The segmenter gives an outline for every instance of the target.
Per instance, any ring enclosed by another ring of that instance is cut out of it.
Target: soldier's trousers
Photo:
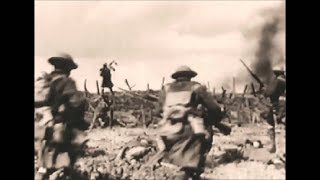
[[[271,148],[268,150],[272,153],[276,152],[276,140],[275,142],[276,137],[275,126],[275,121],[276,121],[278,120],[274,118],[276,113],[275,108],[273,107],[271,107],[268,114],[267,118],[267,122],[269,126],[268,129],[268,133],[271,143]]]

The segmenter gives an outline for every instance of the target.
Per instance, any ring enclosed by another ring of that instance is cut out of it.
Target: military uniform
[[[286,87],[286,83],[285,76],[280,72],[274,69],[275,77],[271,83],[270,83],[265,92],[265,96],[270,98],[270,101],[272,105],[269,110],[269,112],[267,118],[267,123],[269,124],[269,128],[268,133],[270,137],[271,141],[271,147],[270,152],[272,152],[272,153],[276,152],[275,131],[275,123],[281,122],[278,120],[281,119],[282,114],[285,110],[282,104],[280,107],[280,102],[279,100],[282,95],[283,97]]]
[[[107,97],[99,97],[99,98],[95,100],[98,101],[97,105],[94,110],[94,116],[91,124],[89,128],[91,130],[94,126],[98,119],[101,127],[104,126],[105,123],[107,119],[106,117],[108,116],[108,111],[110,111],[110,107],[111,103],[108,104],[108,102],[109,100],[105,98],[109,98],[106,95],[102,95]],[[109,126],[111,127],[112,123],[110,118],[109,121]]]
[[[102,76],[102,78],[103,78],[101,87],[104,88],[106,87],[110,89],[111,93],[114,94],[113,90],[112,89],[114,85],[112,82],[111,77],[111,72],[109,68],[108,68],[106,64],[104,64],[103,68],[100,69],[100,76]]]
[[[74,81],[69,76],[70,71],[77,68],[77,66],[70,57],[54,57],[49,59],[49,63],[55,66],[55,70],[50,74],[51,78],[56,80],[51,81],[49,95],[46,102],[35,102],[35,107],[48,106],[51,110],[52,120],[48,125],[44,138],[45,144],[41,151],[42,157],[41,164],[41,168],[47,170],[46,176],[47,175],[57,170],[67,170],[71,168],[77,157],[76,149],[82,145],[85,140],[82,130],[84,130],[87,126],[84,121],[85,103],[84,97],[78,92]],[[42,179],[40,177],[36,177],[36,179]]]
[[[162,90],[160,98],[160,102],[163,112],[163,118],[160,124],[159,133],[164,144],[164,152],[165,150],[164,160],[175,165],[179,166],[184,173],[183,176],[198,178],[203,168],[206,153],[210,150],[212,141],[212,131],[211,126],[222,119],[221,109],[214,100],[211,94],[207,92],[205,87],[198,83],[190,80],[192,77],[196,76],[196,73],[186,66],[181,66],[171,77],[177,80],[172,83],[166,84]]]

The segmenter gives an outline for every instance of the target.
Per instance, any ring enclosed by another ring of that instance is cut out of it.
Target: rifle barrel
[[[262,81],[256,76],[244,62],[240,59],[241,62],[245,67],[250,74],[260,85],[260,87],[264,87],[264,85]]]

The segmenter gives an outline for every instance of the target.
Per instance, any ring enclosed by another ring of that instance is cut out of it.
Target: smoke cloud
[[[279,33],[284,31],[284,26],[281,24],[284,24],[284,12],[282,6],[275,10],[269,10],[265,11],[262,15],[266,16],[271,15],[270,17],[267,17],[267,21],[265,23],[262,27],[260,33],[260,37],[258,41],[258,47],[255,53],[254,69],[257,75],[261,77],[267,83],[269,82],[272,76],[272,67],[279,64],[284,63],[284,52],[280,49],[278,49],[277,42],[279,41],[280,35]]]
[[[256,16],[257,17],[252,17],[252,21],[245,30],[243,34],[248,44],[250,44],[247,48],[246,57],[245,61],[251,69],[264,83],[268,84],[273,76],[272,70],[274,66],[278,66],[283,67],[285,66],[285,13],[284,4],[282,4],[275,8],[270,8],[261,10]],[[237,75],[240,77],[240,82],[249,84],[251,81],[257,83],[250,76],[248,72],[244,73],[245,69]]]

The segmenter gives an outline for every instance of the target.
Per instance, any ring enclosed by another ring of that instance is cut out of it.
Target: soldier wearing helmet
[[[44,143],[41,150],[40,150],[42,158],[39,162],[40,167],[36,175],[36,179],[51,178],[57,174],[64,173],[65,177],[69,174],[77,155],[75,148],[82,144],[84,139],[81,132],[86,128],[86,124],[84,122],[85,99],[77,90],[76,84],[73,79],[69,77],[71,71],[78,68],[78,65],[75,63],[70,55],[65,54],[49,58],[48,62],[54,66],[54,70],[48,75],[50,80],[48,98],[43,102],[35,102],[35,107],[37,108],[46,106],[51,108],[52,119],[49,121],[43,141]]]
[[[111,62],[108,68],[108,64],[106,62],[100,70],[100,76],[103,78],[101,88],[102,86],[102,90],[104,93],[104,88],[108,87],[113,96],[114,94],[113,89],[112,89],[114,85],[112,82],[111,77],[111,73],[110,69],[112,69],[114,71],[116,70],[111,66],[113,62]]]
[[[176,175],[182,178],[190,177],[198,179],[203,170],[205,155],[211,148],[212,138],[212,131],[211,126],[216,123],[220,122],[222,117],[221,109],[215,101],[211,94],[207,92],[206,87],[197,82],[190,80],[198,74],[187,66],[180,66],[171,76],[175,81],[164,86],[161,93],[160,102],[163,114],[163,118],[159,125],[159,132],[164,154],[162,159],[180,167],[180,174]]]
[[[267,118],[267,122],[269,125],[268,133],[270,137],[271,141],[271,146],[270,151],[271,153],[275,153],[277,151],[275,139],[276,139],[275,130],[275,123],[280,123],[281,117],[283,117],[285,109],[285,104],[282,100],[285,95],[286,85],[286,80],[284,68],[280,67],[281,66],[277,66],[273,68],[274,77],[272,81],[270,82],[265,91],[266,98],[267,97],[269,97],[272,105],[269,111]]]

